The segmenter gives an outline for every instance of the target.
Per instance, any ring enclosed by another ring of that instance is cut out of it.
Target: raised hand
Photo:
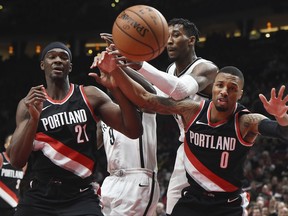
[[[271,97],[269,101],[266,98],[263,94],[259,94],[259,97],[262,102],[264,107],[268,113],[276,117],[277,118],[281,118],[285,117],[286,114],[287,116],[288,106],[286,105],[288,101],[288,95],[286,95],[283,99],[284,90],[285,92],[285,87],[286,86],[282,85],[278,93],[278,97],[276,94],[276,92],[275,88],[272,88],[271,91]]]
[[[108,33],[100,33],[100,37],[105,40],[109,47],[110,44],[114,44],[114,43],[113,39],[112,34]]]
[[[98,67],[100,71],[100,75],[99,75],[95,73],[89,73],[88,75],[92,77],[96,80],[96,82],[102,85],[107,88],[111,89],[117,87],[116,83],[112,76],[109,74],[113,71],[118,69],[114,56],[107,53],[107,51],[103,51],[101,54],[95,57],[94,56],[94,61],[91,67],[92,68]]]
[[[107,51],[102,51],[101,54],[94,57],[94,60],[90,68],[93,68],[98,67],[102,72],[106,73],[110,73],[118,68],[116,60],[114,56],[115,55],[110,54],[109,55]]]
[[[32,87],[30,90],[27,95],[23,100],[24,103],[31,117],[35,119],[39,119],[43,107],[43,103],[46,99],[46,94],[44,90],[44,86],[42,85],[38,85],[40,86]]]
[[[99,75],[95,73],[89,73],[88,75],[92,77],[96,80],[96,82],[109,89],[112,89],[117,87],[117,85],[114,79],[111,75],[100,70],[100,75]]]
[[[126,67],[128,66],[136,70],[139,70],[142,66],[143,62],[133,61],[132,61],[121,54],[117,48],[114,43],[112,34],[108,33],[100,33],[101,38],[105,40],[108,45],[106,49],[106,51],[110,54],[114,55],[116,60],[119,67]]]

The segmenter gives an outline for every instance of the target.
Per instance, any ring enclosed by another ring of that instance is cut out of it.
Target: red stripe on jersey
[[[73,85],[75,84],[70,84],[70,87],[68,92],[66,96],[61,100],[55,100],[50,97],[46,91],[45,89],[45,92],[47,96],[47,100],[53,104],[62,104],[66,102],[72,95],[74,91],[75,86]]]
[[[1,181],[0,182],[0,188],[1,188],[8,194],[6,195],[10,195],[8,196],[13,199],[17,204],[18,202],[18,198],[16,194],[7,186]]]
[[[190,150],[186,140],[185,138],[184,143],[184,148],[186,156],[189,160],[190,162],[201,174],[205,176],[214,183],[216,184],[225,191],[228,192],[232,192],[237,190],[238,188],[225,180],[221,178],[209,170],[205,165],[200,162]]]
[[[84,166],[92,172],[94,165],[94,161],[91,159],[69,147],[65,145],[57,140],[50,137],[45,134],[40,132],[36,134],[35,140],[47,143],[48,144],[54,149],[58,152],[66,157],[71,159],[71,160],[75,161]]]
[[[199,105],[199,109],[192,117],[188,123],[185,129],[186,132],[187,130],[188,129],[189,129],[191,125],[200,113],[203,108],[203,107],[205,103],[205,102],[206,101],[202,100]]]
[[[224,119],[218,122],[212,123],[211,121],[210,123],[211,115],[210,117],[211,113],[212,105],[214,106],[214,103],[211,101],[208,108],[207,113],[208,125],[212,127],[218,127],[226,123],[229,119]],[[237,107],[236,105],[234,108],[233,114],[234,113]]]
[[[235,122],[236,134],[239,141],[242,145],[247,146],[252,146],[253,144],[254,143],[247,142],[243,139],[241,134],[239,121],[239,113],[236,113],[235,118]]]
[[[93,108],[90,103],[84,90],[84,88],[82,84],[79,88],[82,95],[83,99],[90,111],[90,112],[92,115],[95,121],[98,122],[99,120],[99,119],[95,114]]]

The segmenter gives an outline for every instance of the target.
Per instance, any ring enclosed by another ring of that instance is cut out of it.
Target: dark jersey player
[[[21,169],[17,169],[10,164],[10,160],[6,152],[5,151],[0,153],[0,208],[1,216],[13,216],[15,213],[19,198],[19,188],[22,177],[23,179],[24,171]],[[4,146],[6,150],[9,145],[11,140],[12,135],[8,135],[5,140]]]
[[[96,161],[95,154],[97,148],[96,133],[96,124],[99,119],[131,138],[137,138],[143,133],[140,118],[133,104],[116,88],[110,90],[119,103],[114,103],[109,96],[95,86],[87,86],[77,85],[69,82],[69,74],[72,70],[72,57],[70,49],[64,44],[60,42],[51,42],[42,52],[40,66],[44,72],[47,86],[40,85],[32,88],[27,95],[19,102],[16,117],[16,128],[12,137],[11,144],[7,150],[12,165],[21,168],[28,162],[25,182],[29,182],[20,198],[16,214],[20,216],[43,215],[56,216],[102,215],[98,195],[94,193],[95,188],[92,187],[93,178],[92,176]]]

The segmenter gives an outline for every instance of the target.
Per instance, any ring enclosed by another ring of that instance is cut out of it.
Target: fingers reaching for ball
[[[46,93],[43,85],[39,85],[39,86],[32,87],[25,98],[23,100],[24,104],[27,108],[29,113],[32,118],[39,118],[40,114],[42,111],[43,106],[43,102],[47,99],[47,95]]]
[[[90,68],[93,68],[98,67],[102,72],[106,73],[110,73],[117,69],[118,68],[116,59],[113,54],[111,54],[106,51],[102,51],[101,54],[94,57],[94,60]]]
[[[100,33],[100,37],[105,40],[109,47],[111,45],[109,44],[114,44],[114,43],[113,39],[112,34],[108,33]]]

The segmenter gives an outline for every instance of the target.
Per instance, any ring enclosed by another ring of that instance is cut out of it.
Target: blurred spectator
[[[5,151],[0,153],[0,174],[1,172],[0,179],[0,208],[1,216],[13,216],[15,212],[18,202],[19,192],[19,188],[20,182],[23,177],[24,173],[23,171],[19,169],[15,169],[10,163],[10,161]],[[5,140],[5,144],[4,145],[5,149],[9,146],[11,139],[12,135],[8,135]]]
[[[156,213],[152,216],[166,216],[165,207],[165,206],[162,202],[158,202],[155,212]]]

